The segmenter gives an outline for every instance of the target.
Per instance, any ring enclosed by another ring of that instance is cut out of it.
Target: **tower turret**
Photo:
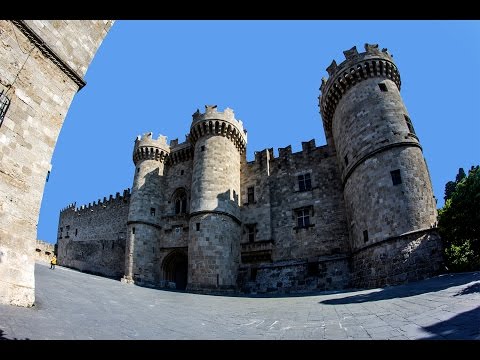
[[[164,187],[163,178],[165,161],[169,155],[170,149],[166,141],[166,137],[161,135],[156,139],[152,139],[152,133],[147,133],[142,136],[138,136],[135,142],[133,154],[133,161],[136,167],[130,201],[127,228],[127,242],[125,262],[125,282],[133,282],[143,285],[153,285],[155,274],[159,271],[159,267],[155,260],[158,253],[158,242],[161,236],[161,212],[163,208],[164,196]]]
[[[188,253],[189,267],[188,283],[187,290],[219,289],[223,290],[235,288],[240,256],[240,250],[241,226],[239,205],[240,201],[240,161],[246,147],[247,138],[241,121],[235,119],[233,111],[228,108],[221,112],[217,111],[217,105],[207,106],[203,114],[198,111],[194,114],[189,137],[191,142],[194,146],[194,156],[191,193],[189,247]]]
[[[327,69],[329,76],[328,80],[322,78],[320,108],[328,144],[335,147],[343,184],[353,258],[354,284],[358,286],[378,286],[422,278],[432,274],[439,268],[441,260],[438,236],[433,228],[436,221],[436,206],[429,174],[422,153],[422,149],[400,94],[401,81],[399,71],[387,49],[378,50],[378,45],[365,44],[365,52],[358,53],[356,47],[344,52],[346,60],[338,65],[334,60]]]

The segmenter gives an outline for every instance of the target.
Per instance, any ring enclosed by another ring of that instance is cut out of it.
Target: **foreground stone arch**
[[[97,50],[113,24],[113,20],[0,20],[0,91],[4,116],[0,120],[0,303],[31,307],[35,300],[34,283],[34,258],[38,219],[45,182],[51,168],[50,161],[65,117],[74,95],[86,84],[83,78]]]

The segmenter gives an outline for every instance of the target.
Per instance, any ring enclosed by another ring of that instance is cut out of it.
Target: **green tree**
[[[445,189],[445,204],[443,208],[439,210],[439,231],[444,243],[446,263],[448,268],[453,271],[470,271],[480,269],[480,166],[472,166],[467,176],[462,168],[460,168],[455,182],[447,182]],[[455,185],[454,189],[452,183]]]

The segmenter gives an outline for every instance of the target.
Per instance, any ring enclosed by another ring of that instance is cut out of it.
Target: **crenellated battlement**
[[[193,158],[194,149],[191,143],[190,143],[188,135],[186,137],[186,141],[182,143],[178,144],[178,139],[170,140],[170,154],[168,158],[167,165],[174,165],[180,162],[187,161]]]
[[[68,205],[64,208],[63,207],[60,211],[61,213],[66,211],[74,209],[72,210],[74,210],[76,206],[76,202],[75,202],[73,203],[72,203]]]
[[[136,137],[133,153],[133,160],[136,165],[139,161],[148,160],[153,160],[162,162],[166,160],[170,152],[170,147],[167,143],[166,136],[159,135],[157,139],[153,139],[152,132],[143,134],[141,137],[140,135]]]
[[[227,108],[222,112],[217,111],[217,105],[205,105],[205,113],[202,114],[198,109],[192,116],[193,118],[189,138],[193,146],[199,137],[210,134],[219,135],[229,138],[233,142],[241,154],[245,151],[247,140],[247,132],[243,127],[243,121],[235,119],[233,109]]]
[[[359,54],[355,46],[348,50],[344,51],[345,60],[338,65],[334,59],[327,69],[329,79],[322,78],[322,83],[320,87],[321,95],[319,98],[319,106],[326,132],[331,132],[331,122],[337,105],[345,92],[355,84],[369,78],[376,77],[383,77],[392,80],[400,91],[401,83],[400,74],[393,60],[393,56],[385,48],[380,51],[377,44],[365,44],[365,52]]]
[[[130,198],[131,194],[130,188],[126,188],[128,189],[123,190],[123,194],[116,192],[115,196],[111,194],[108,198],[103,196],[103,200],[99,199],[90,203],[76,207],[76,202],[71,204],[64,208],[60,212],[61,214],[70,211],[75,213],[79,213],[83,211],[94,211],[98,209],[104,209],[115,204],[128,202]]]
[[[325,145],[317,147],[314,139],[310,140],[311,141],[302,142],[302,150],[297,152],[292,152],[292,146],[290,145],[278,149],[278,156],[275,156],[274,153],[273,148],[268,148],[261,151],[257,151],[254,153],[255,159],[246,163],[249,165],[259,164],[263,165],[267,161],[269,162],[284,159],[282,160],[288,159],[294,157],[306,157],[312,154],[312,152],[315,152],[315,155],[320,155],[317,153],[321,152],[320,157],[323,158],[328,157],[334,154],[334,152],[331,152],[329,146]]]

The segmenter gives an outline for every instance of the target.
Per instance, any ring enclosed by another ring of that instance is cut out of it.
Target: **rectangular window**
[[[415,135],[415,131],[414,130],[413,125],[410,118],[406,115],[404,113],[404,117],[408,128],[410,133]]]
[[[4,94],[4,90],[3,89],[0,93],[0,126],[1,126],[4,119],[7,111],[9,107],[10,103],[10,99]]]
[[[151,208],[150,210],[150,214],[151,216],[155,216],[156,210],[155,208]]]
[[[378,85],[380,89],[382,92],[386,92],[388,91],[387,87],[385,83],[379,83]]]
[[[247,190],[247,203],[249,204],[253,204],[254,202],[254,187],[248,187]]]
[[[256,225],[254,224],[245,224],[246,228],[249,242],[253,242],[255,241]]]
[[[180,175],[184,175],[184,170],[181,170]]]
[[[135,234],[135,227],[132,227],[132,234]]]
[[[364,243],[368,242],[369,238],[368,237],[368,230],[364,230],[363,233],[363,235]]]
[[[296,210],[297,222],[297,227],[300,228],[305,228],[309,227],[310,223],[309,217],[310,217],[309,213],[309,209],[298,209],[300,210]]]
[[[63,238],[63,227],[60,227],[60,236],[59,237],[60,239]]]
[[[78,229],[75,229],[75,236],[79,235],[78,234]]]
[[[348,166],[349,161],[348,160],[348,156],[346,155],[344,156],[345,166]]]
[[[298,174],[299,191],[304,191],[311,190],[311,180],[310,173],[305,173],[307,174],[299,175]]]
[[[397,185],[402,183],[402,181],[400,171],[399,169],[389,172],[391,173],[392,181],[393,185]]]
[[[69,237],[69,233],[70,227],[68,224],[66,227],[66,236],[64,237],[68,238]]]
[[[205,151],[205,147],[203,144],[201,147],[201,151]]]
[[[200,231],[200,223],[196,223],[196,231]]]

